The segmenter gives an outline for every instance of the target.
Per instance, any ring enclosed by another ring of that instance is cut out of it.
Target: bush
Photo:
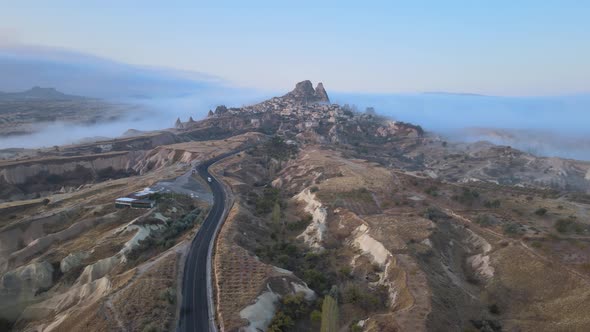
[[[292,158],[296,156],[298,152],[298,149],[296,145],[286,144],[282,137],[274,136],[267,142],[263,145],[262,151],[265,151],[268,156],[275,159],[280,160],[284,160]]]
[[[427,188],[424,192],[429,195],[435,197],[439,195],[438,190],[438,188],[434,186],[431,186]]]
[[[285,295],[281,300],[279,306],[279,310],[275,315],[268,330],[269,331],[285,331],[291,328],[295,325],[295,320],[304,316],[309,312],[309,305],[306,301],[303,292]]]
[[[316,186],[314,186],[310,188],[310,192],[313,193],[320,191],[318,190],[320,189]]]
[[[582,225],[574,220],[576,219],[571,217],[569,218],[562,218],[557,221],[554,226],[556,230],[560,233],[564,234],[569,233],[574,233],[579,234],[583,233],[584,229],[583,225]]]
[[[508,223],[504,225],[503,230],[505,234],[512,236],[514,236],[522,234],[519,224],[515,223]]]
[[[342,303],[351,303],[357,305],[365,311],[370,312],[387,307],[386,306],[388,297],[386,286],[380,286],[373,290],[367,287],[351,283],[347,283],[341,290]]]
[[[458,195],[453,196],[453,199],[458,201],[464,204],[471,204],[478,199],[479,199],[480,195],[478,191],[467,188],[463,188],[462,193]]]
[[[329,290],[329,286],[328,281],[325,275],[321,272],[315,269],[308,269],[303,272],[303,279],[308,285],[311,289],[318,290],[322,293],[324,293]]]
[[[310,221],[311,220],[305,219],[300,219],[300,220],[293,222],[288,223],[286,226],[289,231],[299,231],[304,229],[309,225]]]
[[[493,304],[489,306],[488,309],[491,314],[498,315],[500,314],[500,310],[497,304]]]
[[[175,304],[176,302],[176,292],[174,288],[169,287],[163,291],[162,292],[160,295],[160,298],[167,301],[170,304]]]
[[[269,332],[282,332],[287,330],[293,327],[294,326],[294,322],[292,318],[287,315],[282,311],[278,311],[275,315],[268,329],[266,330]]]
[[[545,208],[540,208],[538,209],[534,212],[534,213],[539,216],[544,216],[549,211]]]
[[[497,222],[496,218],[490,215],[484,214],[479,214],[475,220],[476,223],[484,227],[487,227],[495,225]]]
[[[490,201],[486,201],[484,202],[484,206],[487,208],[499,208],[501,204],[500,200],[496,199],[497,200]]]
[[[273,209],[276,203],[278,203],[280,198],[280,193],[279,189],[273,188],[265,188],[262,197],[257,197],[255,204],[255,211],[257,215],[262,215],[270,213]]]

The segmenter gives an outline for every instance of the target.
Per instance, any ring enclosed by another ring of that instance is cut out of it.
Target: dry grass
[[[587,331],[590,327],[590,317],[587,313],[590,309],[590,286],[587,282],[563,269],[557,264],[553,264],[543,261],[532,255],[519,246],[508,246],[497,251],[493,256],[493,263],[497,270],[498,284],[494,285],[499,295],[503,293],[510,298],[505,299],[499,298],[499,301],[508,300],[507,325],[508,330],[518,326],[523,330],[546,331]]]
[[[261,291],[267,279],[273,275],[274,270],[271,266],[261,262],[241,247],[234,243],[233,238],[236,231],[235,221],[240,209],[236,203],[230,212],[217,240],[214,263],[217,298],[218,315],[222,324],[226,330],[232,330],[244,325],[245,321],[239,317],[239,312],[254,301]]]
[[[175,310],[175,302],[176,296],[174,296],[172,302],[168,299],[166,292],[168,289],[176,291],[176,277],[178,262],[178,254],[171,252],[165,258],[160,260],[127,286],[113,296],[113,304],[119,319],[124,323],[126,330],[136,331],[145,329],[149,326],[153,326],[157,331],[172,330],[173,326]]]

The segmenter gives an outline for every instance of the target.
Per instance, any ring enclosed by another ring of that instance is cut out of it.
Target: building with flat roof
[[[147,187],[140,191],[130,194],[129,196],[117,198],[115,201],[115,206],[118,208],[153,208],[155,205],[155,201],[151,199],[157,192]]]

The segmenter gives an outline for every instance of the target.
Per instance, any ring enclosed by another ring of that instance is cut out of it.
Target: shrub
[[[328,281],[325,275],[321,272],[315,269],[308,269],[303,272],[303,279],[308,285],[311,289],[318,290],[323,293],[329,289]]]
[[[369,312],[386,307],[388,298],[386,286],[380,286],[373,290],[367,287],[351,283],[347,283],[341,290],[342,303],[351,303],[357,305],[364,310]]]
[[[534,212],[534,213],[539,216],[544,216],[548,212],[546,208],[540,208],[538,209]]]
[[[500,310],[497,304],[493,304],[489,306],[488,309],[490,313],[496,315],[500,314]]]
[[[278,311],[275,315],[267,331],[272,332],[282,332],[287,330],[293,327],[294,326],[294,322],[292,318],[287,315],[282,311]]]
[[[310,192],[313,193],[320,191],[318,190],[320,189],[316,186],[314,186],[310,188]]]
[[[166,301],[170,304],[175,304],[176,300],[176,292],[174,288],[169,287],[163,291],[162,292],[160,295],[161,299],[167,300]]]
[[[426,189],[425,188],[425,193],[431,196],[435,197],[439,195],[438,190],[438,188],[434,186],[431,186]]]
[[[255,206],[255,211],[257,215],[261,215],[270,213],[274,209],[275,204],[279,202],[280,195],[280,191],[275,188],[265,188],[262,196],[257,198],[255,203],[256,207]]]
[[[490,215],[486,214],[479,214],[475,220],[476,223],[484,227],[487,227],[495,225],[497,222],[496,218]]]
[[[575,232],[575,233],[579,234],[583,233],[584,229],[584,227],[579,223],[574,220],[576,219],[571,217],[569,218],[562,218],[557,221],[554,226],[557,231],[562,234]]]
[[[496,199],[497,200],[490,201],[486,201],[484,202],[484,206],[488,208],[499,208],[501,204],[500,200]]]
[[[508,223],[504,225],[503,230],[505,234],[512,236],[514,236],[522,234],[522,232],[518,224],[516,223]]]

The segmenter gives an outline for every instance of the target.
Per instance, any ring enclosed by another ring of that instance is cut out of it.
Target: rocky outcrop
[[[12,320],[20,313],[21,308],[34,301],[39,301],[35,299],[38,293],[48,289],[53,285],[53,274],[54,270],[52,265],[49,262],[43,261],[26,265],[5,273],[0,280],[0,318]]]
[[[228,110],[226,106],[225,105],[221,105],[216,107],[215,112],[216,115],[223,115],[223,114],[227,113]]]
[[[86,183],[128,176],[134,173],[133,167],[144,155],[144,151],[129,151],[127,152],[112,152],[85,156],[67,157],[58,157],[35,160],[29,160],[0,164],[0,200],[33,198],[29,196],[36,194],[57,191],[64,187],[77,187]]]
[[[316,98],[318,98],[320,102],[324,102],[329,103],[330,101],[327,93],[324,88],[323,83],[319,82],[315,89],[315,94]]]
[[[178,129],[183,129],[184,127],[184,126],[180,119],[178,117],[175,123],[175,128]]]
[[[318,83],[317,87],[314,89],[311,81],[308,80],[297,83],[295,89],[290,92],[283,97],[294,101],[301,104],[322,103],[328,103],[330,102],[327,94],[324,88],[322,83]]]
[[[65,274],[66,273],[82,265],[83,260],[84,260],[89,257],[89,253],[85,252],[74,252],[76,253],[71,253],[60,261],[60,268],[61,272]]]

